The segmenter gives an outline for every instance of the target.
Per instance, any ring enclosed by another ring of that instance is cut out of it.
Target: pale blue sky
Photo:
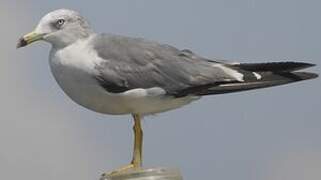
[[[108,32],[132,36],[138,36],[170,44],[182,49],[187,48],[205,56],[249,62],[292,60],[310,62],[320,65],[310,70],[320,74],[321,56],[321,0],[204,0],[200,1],[184,0],[111,0],[96,2],[65,1],[61,0],[50,1],[32,0],[27,2],[3,0],[0,3],[1,36],[0,59],[1,100],[0,105],[0,179],[19,179],[80,180],[97,179],[104,170],[110,170],[130,162],[132,148],[132,136],[130,116],[114,116],[97,114],[78,106],[65,96],[52,77],[48,65],[48,54],[50,46],[44,43],[38,43],[25,49],[15,50],[15,44],[21,35],[32,30],[43,15],[52,10],[64,7],[79,11],[86,17],[97,32]],[[144,118],[145,142],[145,166],[171,166],[180,168],[186,180],[205,179],[234,180],[313,180],[321,178],[321,93],[320,79],[262,90],[234,94],[206,97],[197,102],[178,110]]]

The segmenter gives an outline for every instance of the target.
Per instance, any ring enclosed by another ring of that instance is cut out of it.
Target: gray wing
[[[198,56],[187,50],[180,50],[168,45],[163,45],[152,41],[148,41],[140,38],[132,38],[121,36],[105,34],[101,34],[96,36],[91,42],[98,56],[103,59],[102,63],[96,65],[96,69],[99,73],[94,76],[98,81],[108,92],[119,93],[129,90],[139,88],[150,88],[159,87],[165,90],[167,94],[178,96],[184,96],[204,88],[207,88],[214,85],[238,80],[225,71],[218,62],[209,61]]]

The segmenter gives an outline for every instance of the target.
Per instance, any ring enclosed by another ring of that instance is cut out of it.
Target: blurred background
[[[183,0],[117,0],[95,1],[60,0],[50,1],[32,0],[26,1],[10,0],[1,0],[0,5],[1,34],[0,55],[0,88],[0,179],[94,180],[99,178],[100,174],[126,164],[130,161],[132,150],[132,124],[130,116],[114,116],[97,114],[77,105],[65,96],[52,77],[48,64],[49,44],[37,43],[27,48],[15,50],[18,37],[33,30],[41,17],[50,11],[60,8],[70,8],[81,12],[90,22],[97,32],[110,32],[129,36],[142,37],[173,45],[181,49],[188,48],[204,56],[248,62],[257,62],[291,60],[315,63],[320,65],[310,70],[320,74],[321,61],[321,0],[205,0],[201,1]],[[321,84],[319,79],[273,88],[240,93],[207,97],[181,109],[145,118],[144,123],[145,139],[144,143],[145,165],[149,167],[160,166],[179,167],[186,180],[204,179],[227,180],[321,180]]]

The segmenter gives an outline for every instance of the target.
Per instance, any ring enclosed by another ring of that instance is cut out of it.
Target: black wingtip
[[[260,72],[260,71],[283,72],[291,72],[300,70],[316,66],[315,64],[303,62],[296,62],[286,61],[284,62],[278,62],[260,63],[246,63],[238,65],[241,69],[251,71],[256,71]]]
[[[305,77],[307,78],[305,79],[314,79],[319,77],[319,75],[315,73],[305,72],[303,72]]]
[[[296,81],[307,80],[311,79],[315,79],[315,78],[319,77],[319,75],[315,73],[307,72],[291,72],[293,73],[289,73],[288,72],[289,76],[284,76],[290,78]]]
[[[316,66],[316,64],[309,63],[303,62],[292,62],[298,65],[298,67],[307,68]]]

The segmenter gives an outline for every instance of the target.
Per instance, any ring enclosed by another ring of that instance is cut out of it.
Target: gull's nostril
[[[20,38],[18,43],[16,47],[19,48],[24,47],[29,44],[27,42],[24,38]]]

